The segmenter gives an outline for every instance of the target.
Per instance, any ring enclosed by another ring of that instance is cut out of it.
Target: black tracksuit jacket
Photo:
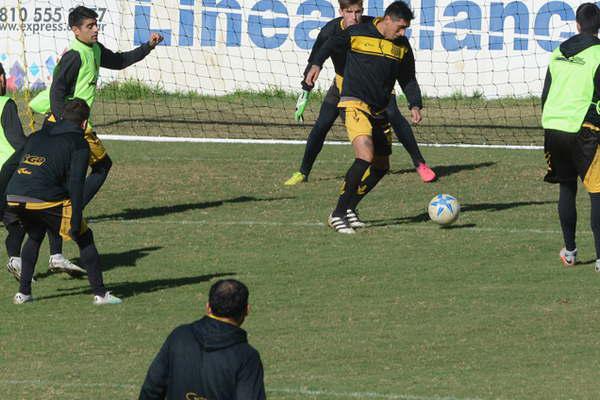
[[[168,337],[150,367],[140,393],[139,400],[206,400],[266,400],[263,378],[263,369],[259,354],[254,348],[247,343],[247,335],[243,329],[209,317],[204,317],[196,322],[176,328]]]
[[[6,161],[0,173],[0,193],[31,198],[48,202],[52,202],[70,199],[72,204],[72,229],[77,231],[81,228],[84,184],[87,172],[90,151],[82,129],[74,123],[63,120],[57,123],[50,128],[41,130],[31,135],[24,147],[17,151]]]
[[[378,31],[376,26],[380,19],[376,17],[374,20],[351,26],[330,37],[318,50],[312,57],[311,63],[321,68],[326,59],[341,52],[346,52],[343,76],[344,78],[341,97],[355,98],[363,101],[375,112],[381,112],[388,106],[396,80],[407,98],[410,108],[415,107],[422,108],[422,100],[420,88],[416,79],[414,54],[407,38],[401,37],[393,41],[386,40]],[[386,53],[382,48],[391,48],[393,53]]]

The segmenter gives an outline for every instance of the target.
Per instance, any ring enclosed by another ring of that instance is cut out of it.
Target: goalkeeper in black
[[[330,38],[323,46],[317,54],[305,80],[308,85],[313,85],[319,74],[322,64],[337,49],[346,49],[346,60],[340,101],[338,105],[342,112],[349,139],[354,147],[355,161],[347,172],[337,205],[328,219],[328,223],[337,233],[355,233],[353,228],[365,225],[355,215],[356,205],[378,182],[389,171],[389,156],[391,152],[391,130],[386,113],[395,83],[399,83],[408,100],[413,122],[418,124],[421,120],[422,97],[415,75],[415,64],[414,57],[410,44],[404,35],[414,15],[405,2],[397,1],[387,7],[383,18],[376,18],[371,22],[355,25]]]
[[[54,125],[33,134],[24,147],[12,155],[2,168],[0,175],[0,193],[6,193],[7,208],[12,214],[16,214],[28,236],[21,252],[22,266],[19,291],[14,297],[13,303],[20,304],[32,301],[31,284],[41,243],[47,230],[66,239],[73,239],[79,247],[81,263],[85,268],[94,297],[93,304],[118,304],[122,301],[106,290],[103,281],[99,255],[95,246],[92,232],[87,226],[82,216],[84,187],[90,150],[84,135],[90,110],[85,100],[75,99],[67,102],[64,107],[63,118]]]
[[[564,246],[559,253],[564,266],[572,266],[576,264],[577,252],[575,238],[577,218],[576,204],[577,178],[579,177],[589,194],[591,202],[591,226],[595,242],[596,258],[595,270],[600,273],[600,154],[598,147],[600,136],[600,40],[597,35],[600,28],[600,10],[594,3],[584,3],[579,6],[576,12],[576,22],[578,34],[561,43],[552,53],[542,94],[542,123],[545,135],[544,150],[548,166],[545,181],[559,184],[558,214],[563,234]]]
[[[285,183],[285,185],[295,185],[307,180],[315,161],[323,146],[326,136],[333,125],[339,114],[338,104],[343,77],[346,55],[342,50],[331,55],[336,76],[325,97],[320,109],[319,114],[308,136],[303,158],[299,171],[294,173]],[[435,172],[427,165],[420,151],[412,130],[411,126],[399,111],[395,96],[391,96],[389,105],[386,110],[387,116],[399,140],[409,154],[418,174],[424,182],[430,182],[436,179]],[[338,34],[349,27],[359,23],[372,21],[373,17],[363,15],[363,0],[339,0],[339,9],[340,17],[334,19],[329,22],[320,30],[308,60],[308,65],[305,71],[305,77],[318,51],[329,38]],[[313,87],[302,81],[303,92],[297,103],[295,117],[297,121],[302,121],[303,113]]]

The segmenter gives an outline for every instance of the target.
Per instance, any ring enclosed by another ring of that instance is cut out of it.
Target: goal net
[[[127,51],[148,40],[150,32],[161,32],[165,41],[143,61],[121,71],[101,70],[100,91],[92,113],[98,133],[229,138],[305,139],[320,107],[319,90],[313,97],[305,114],[305,124],[295,124],[293,117],[295,102],[308,56],[320,27],[338,14],[336,1],[322,0],[96,0],[85,5],[99,12],[99,41],[112,50]],[[539,99],[550,52],[562,41],[576,33],[575,10],[580,3],[559,1],[413,0],[410,4],[416,15],[409,33],[416,58],[417,76],[425,96],[424,122],[414,130],[418,142],[522,145],[541,144]],[[27,114],[26,101],[36,92],[50,84],[53,70],[73,37],[67,26],[68,11],[82,2],[67,0],[5,0],[0,8],[0,60],[7,71],[9,88],[17,99],[25,122],[41,117]],[[365,0],[365,15],[381,15],[390,1]],[[333,79],[333,67],[328,60],[318,82],[321,95]],[[329,138],[342,139],[346,135],[338,121]],[[398,89],[400,110],[407,116],[406,103]]]

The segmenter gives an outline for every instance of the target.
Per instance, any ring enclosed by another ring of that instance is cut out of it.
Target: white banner
[[[85,5],[98,11],[100,30],[99,41],[114,51],[127,51],[146,41],[151,32],[162,32],[165,42],[143,61],[121,72],[102,71],[100,84],[117,79],[139,79],[150,85],[157,85],[169,91],[192,91],[209,95],[222,95],[238,90],[282,89],[297,92],[309,52],[321,26],[337,15],[337,4],[324,0],[289,1],[273,0],[244,1],[232,0],[99,0]],[[431,96],[445,96],[457,93],[468,95],[479,93],[489,98],[509,96],[536,96],[540,94],[550,50],[575,33],[575,11],[580,2],[549,1],[421,0],[410,4],[416,14],[409,34],[417,61],[417,75],[424,93]],[[8,73],[10,89],[15,89],[27,84],[35,88],[48,85],[57,61],[72,39],[67,22],[68,10],[81,2],[68,0],[6,0],[0,11],[0,59]],[[366,3],[365,15],[381,15],[390,1],[371,0]],[[327,67],[320,80],[321,87],[327,87],[333,76],[333,68]]]

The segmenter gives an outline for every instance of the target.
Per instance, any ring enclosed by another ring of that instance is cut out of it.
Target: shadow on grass
[[[477,169],[490,167],[495,165],[495,162],[483,162],[481,163],[463,164],[453,165],[449,165],[445,166],[443,165],[432,167],[438,179],[444,177],[463,171],[477,170]],[[389,173],[392,174],[397,174],[416,173],[414,168],[409,169],[394,170]]]
[[[464,164],[444,166],[437,166],[432,168],[436,174],[436,180],[442,177],[448,176],[462,171],[469,170],[474,170],[482,168],[490,167],[496,164],[495,162],[481,162],[483,163],[468,164]],[[391,170],[389,174],[402,175],[400,174],[416,173],[414,167],[409,169]],[[345,177],[345,175],[339,175],[334,177],[323,177],[314,179],[314,181],[343,180]],[[347,165],[350,166],[351,162]]]
[[[557,203],[554,201],[523,201],[521,202],[499,203],[490,203],[466,204],[461,206],[461,213],[476,211],[501,211],[514,208],[526,206],[552,204]],[[397,218],[374,220],[364,220],[372,227],[378,227],[425,222],[430,220],[427,211],[413,216]],[[475,224],[465,224],[461,225],[453,225],[443,228],[446,229],[472,228],[476,226]]]
[[[161,246],[152,246],[143,248],[124,251],[125,252],[100,254],[102,271],[107,271],[117,267],[135,267],[138,259],[142,258],[150,254],[150,252],[158,250],[162,248]],[[54,273],[48,271],[34,275],[36,280],[46,278]],[[86,279],[86,275],[70,276],[66,274],[61,274],[62,276],[74,279]],[[71,260],[77,265],[81,266],[81,260],[78,258]]]
[[[134,296],[138,294],[147,293],[173,288],[198,284],[203,282],[207,282],[215,278],[236,275],[236,272],[226,272],[222,273],[217,273],[188,277],[150,280],[139,282],[130,282],[108,283],[106,288],[119,297],[126,298]],[[56,290],[60,293],[36,298],[40,300],[74,296],[84,294],[92,294],[91,290],[87,285],[78,287]]]
[[[159,206],[146,208],[126,209],[120,212],[112,214],[107,214],[91,217],[89,222],[100,222],[110,220],[132,220],[146,218],[156,217],[193,210],[198,210],[216,207],[231,203],[260,202],[266,202],[282,200],[294,199],[294,197],[262,198],[258,198],[250,196],[242,196],[234,198],[223,200],[194,203],[181,204],[169,206]]]

